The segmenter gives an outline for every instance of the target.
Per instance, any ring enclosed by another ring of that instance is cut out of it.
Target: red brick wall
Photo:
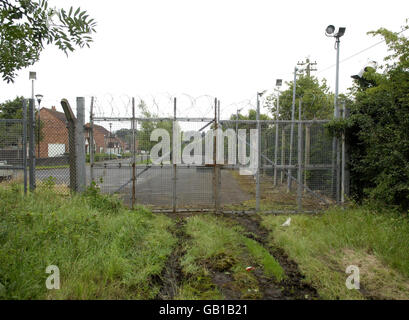
[[[39,146],[40,152],[38,152],[38,142],[36,136],[36,146],[35,153],[36,157],[44,158],[48,158],[48,150],[49,144],[65,144],[65,152],[69,152],[68,130],[66,127],[66,123],[55,117],[49,109],[43,108],[40,111],[41,133],[42,138],[40,141]]]

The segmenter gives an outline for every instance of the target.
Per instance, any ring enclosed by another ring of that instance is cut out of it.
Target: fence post
[[[29,124],[29,187],[30,191],[34,191],[36,187],[35,166],[35,131],[36,125],[34,107],[34,99],[29,99],[29,120],[28,118]]]
[[[306,167],[308,167],[310,163],[310,152],[311,134],[310,132],[311,128],[310,124],[306,124],[305,127],[305,143],[304,147],[305,159],[304,164],[305,164],[303,172],[304,174],[304,185],[307,186],[307,171]],[[306,190],[305,188],[304,191]]]
[[[95,179],[94,176],[94,132],[93,113],[94,101],[94,97],[91,97],[90,117],[90,122],[89,141],[90,139],[89,145],[90,165],[90,177],[91,181],[89,182],[91,186]]]
[[[300,98],[299,103],[299,112],[298,133],[298,166],[297,179],[298,183],[297,190],[297,203],[298,211],[302,211],[302,192],[303,190],[302,179],[302,129],[301,117],[302,111],[302,102]]]
[[[27,100],[24,99],[23,102],[23,141],[22,145],[23,151],[23,165],[24,169],[23,173],[24,177],[24,194],[28,193],[27,192]]]
[[[172,157],[173,165],[173,194],[172,199],[173,213],[176,213],[176,209],[177,203],[176,205],[177,197],[176,199],[177,193],[177,170],[176,157],[174,156]],[[179,139],[179,137],[175,137],[175,132],[176,132],[175,128],[177,115],[177,100],[175,96],[174,99],[174,118],[172,130],[173,131],[172,138],[173,139]],[[173,156],[176,151],[177,150],[172,150],[172,154]],[[175,146],[175,143],[173,143],[173,146]]]
[[[86,162],[85,155],[85,137],[84,133],[85,119],[85,97],[76,97],[77,113],[77,123],[75,127],[76,137],[75,146],[76,150],[77,182],[77,192],[85,192],[86,179],[85,162]]]
[[[219,165],[217,165],[217,174],[218,178],[217,183],[218,190],[217,195],[217,206],[219,209],[220,211],[221,199],[221,194],[220,196],[221,188],[221,166]],[[220,100],[218,100],[218,122],[217,120],[218,125],[216,126],[219,126],[220,120]],[[222,139],[224,139],[223,137],[222,135]]]
[[[218,195],[219,191],[218,189],[218,185],[219,177],[218,179],[217,160],[217,154],[216,156],[217,148],[217,143],[218,115],[218,110],[217,105],[218,107],[218,102],[217,98],[215,98],[214,103],[214,124],[213,145],[213,162],[214,166],[213,173],[213,191],[215,207],[215,213],[219,213],[219,206]]]
[[[277,100],[276,118],[276,122],[275,127],[276,125],[275,132],[275,140],[274,159],[274,187],[278,186],[277,185],[277,170],[278,152],[278,142],[279,126],[278,122],[279,110],[279,95],[278,93]]]
[[[67,99],[62,99],[61,104],[65,114],[67,121],[68,125],[69,145],[69,157],[70,179],[70,187],[71,191],[77,191],[77,187],[76,178],[77,174],[76,167],[76,154],[75,141],[76,139],[75,134],[75,130],[76,120],[71,108]]]
[[[131,205],[132,209],[133,209],[136,202],[136,150],[135,123],[135,99],[133,96],[132,101],[132,125],[131,123],[132,131],[132,159],[133,157],[132,166],[132,186]]]
[[[282,132],[281,150],[281,164],[284,166],[285,164],[285,149],[286,141],[285,143],[286,138],[285,133],[285,125],[283,125]],[[284,167],[281,170],[281,174],[280,183],[283,184],[284,180]]]
[[[295,102],[296,98],[296,87],[297,77],[296,79],[297,73],[297,67],[295,67],[294,72],[293,93],[292,105],[291,122],[290,142],[289,157],[289,164],[287,182],[287,193],[290,192],[292,183],[292,172],[291,168],[292,156],[293,141],[294,131]]]
[[[257,111],[256,115],[257,125],[257,137],[258,135],[257,142],[257,156],[256,187],[256,212],[260,212],[260,175],[261,155],[261,138],[260,117],[260,106],[259,93],[257,93]]]
[[[348,141],[345,141],[345,178],[344,176],[345,182],[345,194],[348,198],[350,195],[350,165],[349,163],[350,159],[349,146]],[[350,113],[350,109],[346,107],[344,111],[344,116],[346,119],[349,118]]]

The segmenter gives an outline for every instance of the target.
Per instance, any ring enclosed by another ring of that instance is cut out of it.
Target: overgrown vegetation
[[[409,70],[409,38],[382,28],[370,34],[384,38],[391,54],[386,57],[383,74],[370,68],[364,73],[362,78],[356,81],[351,93],[354,102],[350,106],[350,118],[346,121],[340,121],[332,123],[332,131],[339,132],[345,130],[350,152],[351,180],[351,194],[354,199],[360,201],[365,199],[382,204],[398,206],[405,211],[409,209]],[[404,30],[409,28],[405,25]]]
[[[361,299],[365,298],[390,299],[409,299],[409,252],[407,248],[409,241],[409,221],[395,212],[385,211],[381,212],[368,208],[361,207],[346,210],[338,209],[330,210],[324,214],[315,216],[307,215],[293,216],[289,227],[280,226],[287,218],[282,216],[263,216],[263,225],[271,231],[271,244],[282,248],[297,262],[307,281],[311,282],[318,291],[321,297],[325,299]],[[347,265],[355,265],[360,268],[361,290],[348,290],[344,282],[348,276],[345,272]]]
[[[160,273],[176,241],[174,237],[166,230],[172,222],[169,218],[159,215],[154,215],[142,208],[132,211],[124,208],[118,200],[101,194],[93,187],[83,196],[61,197],[52,192],[52,182],[43,184],[35,193],[24,197],[20,186],[16,185],[6,188],[0,187],[0,298],[9,299],[143,299],[155,298],[160,286],[151,279]],[[61,279],[61,290],[47,290],[45,284],[46,278],[50,275],[44,272],[49,265],[55,265],[59,267]]]

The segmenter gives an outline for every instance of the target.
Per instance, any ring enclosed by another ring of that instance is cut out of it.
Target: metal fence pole
[[[305,127],[305,141],[304,150],[305,158],[304,163],[305,167],[308,167],[310,163],[310,152],[311,138],[311,134],[310,132],[311,128],[310,124],[306,124]],[[307,170],[304,170],[304,185],[307,186]],[[306,190],[305,188],[304,191]]]
[[[261,138],[260,117],[260,104],[259,93],[257,93],[257,111],[256,115],[257,125],[257,137],[258,135],[257,142],[257,161],[256,180],[256,212],[260,212],[260,175],[261,155]]]
[[[217,206],[220,211],[221,194],[220,196],[221,188],[221,166],[219,165],[216,166],[217,170],[217,191],[218,189],[217,196]],[[219,126],[220,118],[220,100],[218,100],[218,104],[217,106],[218,112],[218,116],[217,127]],[[222,139],[224,139],[223,137],[222,135]]]
[[[285,165],[285,149],[286,141],[285,143],[286,138],[285,133],[285,127],[283,124],[282,133],[281,150],[281,165]],[[281,173],[280,182],[282,185],[284,181],[284,169],[281,169]]]
[[[295,109],[296,89],[296,83],[297,67],[295,67],[294,71],[293,92],[292,108],[291,121],[290,143],[289,158],[289,164],[291,167],[292,157],[292,153],[294,129],[294,117]],[[288,170],[287,191],[288,192],[290,192],[291,188],[291,183],[292,171],[290,167]]]
[[[90,158],[89,156],[90,168],[90,184],[91,186],[94,181],[94,133],[93,111],[94,103],[94,97],[91,97],[90,117],[90,122],[89,141],[89,152]]]
[[[345,199],[345,134],[343,131],[342,136],[342,155],[341,166],[342,164],[341,173],[341,204],[344,205]],[[342,118],[345,119],[345,100],[343,103],[342,114]]]
[[[213,191],[215,208],[215,212],[217,213],[219,212],[218,189],[218,182],[217,159],[217,154],[216,156],[217,148],[217,135],[218,123],[217,118],[218,120],[217,105],[218,101],[215,97],[214,104],[214,124],[213,145],[213,162],[214,166],[213,175]]]
[[[77,177],[76,154],[76,149],[75,144],[76,136],[75,132],[76,120],[68,101],[68,100],[62,98],[61,102],[67,121],[68,126],[69,144],[69,155],[70,189],[72,191],[77,191],[77,180],[76,175]]]
[[[24,172],[23,170],[24,180],[24,194],[28,193],[27,192],[27,100],[24,99],[23,102],[23,141],[22,145],[23,151],[22,157],[23,155],[23,164]]]
[[[132,201],[131,207],[134,208],[136,201],[136,141],[135,132],[136,128],[135,121],[135,99],[133,96],[132,101],[132,151],[132,158],[133,156],[132,165],[132,195],[131,197]]]
[[[277,169],[278,151],[278,142],[279,128],[278,121],[276,121],[275,139],[274,161],[274,186],[277,186]],[[276,120],[278,120],[279,112],[279,94],[278,92],[277,101]]]
[[[177,170],[176,157],[173,157],[172,162],[173,160],[173,195],[172,199],[173,209],[173,213],[177,212],[176,211],[177,203]],[[173,131],[172,139],[179,139],[179,137],[175,137],[174,134],[176,132],[175,128],[177,115],[177,100],[175,96],[174,99],[174,110]],[[172,154],[173,154],[177,151],[176,150],[172,150]],[[175,146],[174,142],[172,146]]]
[[[345,138],[345,149],[344,153],[345,161],[344,160],[345,165],[344,170],[345,170],[344,177],[344,182],[345,194],[347,197],[350,196],[350,175],[349,156],[349,147],[348,142]],[[349,107],[348,109],[345,105],[344,108],[344,116],[346,120],[349,116]]]
[[[298,183],[297,190],[297,203],[298,211],[302,211],[302,195],[303,191],[302,178],[302,129],[301,117],[302,113],[302,102],[300,98],[299,103],[299,113],[298,134],[298,166],[297,179]]]
[[[36,187],[35,166],[35,131],[36,125],[34,107],[34,99],[29,99],[29,134],[29,187],[30,191],[34,191]]]
[[[85,164],[86,160],[85,157],[85,136],[84,132],[85,120],[85,97],[76,97],[77,113],[77,124],[75,129],[76,133],[76,139],[75,143],[76,153],[77,178],[77,192],[84,192],[86,184],[86,173]]]

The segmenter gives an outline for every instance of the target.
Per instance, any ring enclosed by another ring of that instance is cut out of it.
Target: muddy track
[[[237,214],[233,215],[225,215],[225,217],[240,224],[247,232],[246,236],[256,241],[268,250],[268,251],[277,261],[285,271],[286,278],[279,283],[280,290],[271,285],[271,280],[266,278],[261,270],[255,270],[255,274],[259,281],[261,290],[263,288],[263,299],[315,299],[319,298],[317,291],[309,284],[303,281],[305,277],[303,276],[295,262],[289,258],[282,248],[276,247],[272,247],[268,244],[269,232],[261,224],[259,215],[250,214],[242,215]]]
[[[184,243],[189,239],[185,232],[185,222],[184,217],[180,216],[170,216],[177,222],[168,230],[177,238],[177,242],[172,253],[170,255],[160,276],[157,276],[154,282],[158,283],[161,288],[155,299],[160,300],[169,300],[173,299],[177,296],[179,288],[183,278],[183,274],[181,265],[180,261],[185,253]]]

